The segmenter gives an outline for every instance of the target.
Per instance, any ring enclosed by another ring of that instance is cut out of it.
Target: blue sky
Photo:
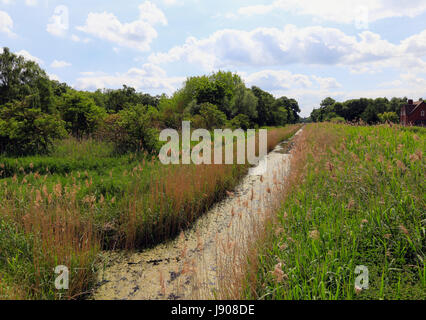
[[[406,96],[415,99],[426,96],[426,1],[422,0],[322,0],[279,0],[273,1],[251,0],[153,0],[149,1],[137,0],[115,1],[111,0],[71,1],[41,0],[0,0],[0,47],[7,46],[14,52],[39,62],[51,78],[66,82],[78,89],[91,90],[98,88],[120,88],[123,83],[152,94],[165,92],[169,94],[181,87],[185,77],[210,73],[219,69],[239,72],[248,86],[256,85],[278,96],[296,97],[301,107],[303,116],[307,116],[327,95],[339,100],[362,97]]]

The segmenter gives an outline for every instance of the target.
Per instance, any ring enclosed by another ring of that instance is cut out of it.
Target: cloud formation
[[[12,32],[13,26],[13,21],[9,14],[8,13],[4,11],[0,11],[0,33],[4,33],[11,37],[14,37],[15,35],[13,31]]]
[[[121,23],[116,16],[112,13],[105,12],[101,13],[89,13],[86,22],[84,26],[77,27],[77,30],[91,35],[98,38],[112,42],[120,46],[132,48],[141,51],[149,51],[151,43],[158,35],[154,27],[155,24],[167,25],[167,20],[163,12],[154,4],[148,1],[147,1],[139,6],[139,19],[129,23]]]
[[[351,0],[275,0],[271,4],[263,5],[242,6],[238,11],[238,15],[243,16],[263,15],[275,12],[287,12],[298,15],[306,15],[314,17],[317,19],[342,23],[356,23],[361,19],[367,18],[369,22],[373,22],[387,18],[400,17],[408,17],[412,18],[418,16],[426,11],[426,2],[422,0],[358,0],[355,2]]]
[[[354,67],[353,72],[365,72],[382,67],[410,67],[423,62],[422,57],[426,51],[426,31],[410,37],[398,44],[394,44],[384,39],[378,34],[368,31],[364,31],[355,36],[351,36],[338,29],[318,26],[300,28],[293,25],[287,25],[283,29],[273,28],[257,28],[251,31],[246,31],[231,29],[218,30],[207,38],[199,39],[189,37],[183,45],[173,47],[168,52],[153,54],[148,58],[152,63],[159,64],[180,61],[198,65],[208,71],[221,68],[237,68],[242,66],[261,67],[281,66],[295,64],[332,66],[333,65]]]
[[[50,67],[55,68],[61,68],[70,67],[72,64],[68,62],[65,61],[61,61],[55,60],[51,63]]]
[[[81,77],[77,79],[75,87],[81,89],[86,89],[119,88],[124,84],[146,92],[166,93],[170,94],[174,92],[177,88],[181,87],[185,79],[184,77],[168,77],[165,71],[161,68],[152,64],[145,64],[140,68],[132,68],[124,73],[109,74],[102,72],[83,72]]]

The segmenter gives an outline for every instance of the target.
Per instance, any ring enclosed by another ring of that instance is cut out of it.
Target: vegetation
[[[0,298],[37,299],[80,299],[87,294],[94,282],[96,260],[101,250],[143,248],[170,239],[189,226],[214,203],[226,195],[248,170],[248,165],[186,165],[164,166],[157,159],[159,146],[158,132],[164,128],[180,128],[183,120],[191,120],[195,127],[216,128],[258,126],[258,101],[251,89],[246,88],[240,77],[229,72],[221,72],[208,76],[189,78],[183,88],[170,97],[164,95],[155,97],[137,92],[126,86],[119,90],[77,91],[65,84],[50,80],[37,65],[13,54],[6,47],[0,57]],[[59,293],[53,285],[57,275],[51,270],[60,264],[70,269],[70,289]],[[268,148],[296,132],[298,125],[267,130],[271,140]],[[287,125],[287,118],[282,118],[275,125]],[[297,102],[293,101],[293,112],[299,112]]]
[[[393,98],[389,101],[387,98],[367,99],[365,98],[349,100],[342,103],[328,97],[321,102],[321,107],[318,109],[314,109],[311,115],[311,120],[314,122],[318,122],[329,121],[333,119],[339,118],[349,122],[356,122],[360,120],[369,124],[386,123],[384,122],[398,123],[401,107],[407,103],[407,98]]]
[[[283,97],[276,99],[268,93],[256,87],[247,88],[238,74],[220,71],[207,76],[192,77],[187,79],[182,89],[177,91],[170,97],[164,95],[153,97],[148,94],[140,93],[133,88],[124,85],[122,89],[114,90],[98,90],[94,92],[76,91],[65,84],[50,80],[47,75],[35,62],[29,61],[10,52],[6,47],[0,55],[0,154],[13,155],[27,155],[46,154],[51,148],[54,140],[70,136],[80,139],[92,137],[96,139],[113,143],[118,154],[146,151],[153,154],[158,150],[156,137],[161,129],[169,128],[180,129],[183,120],[191,120],[195,128],[257,128],[261,126],[281,126],[298,123],[300,110],[297,101]]]
[[[292,172],[284,204],[269,232],[270,236],[260,244],[260,256],[251,260],[257,267],[257,277],[251,280],[247,293],[249,298],[274,299],[415,299],[424,300],[426,296],[425,187],[424,175],[426,130],[422,128],[405,128],[387,125],[371,127],[328,124],[308,125],[299,138],[293,151]],[[355,267],[362,265],[369,268],[369,290],[355,289]]]

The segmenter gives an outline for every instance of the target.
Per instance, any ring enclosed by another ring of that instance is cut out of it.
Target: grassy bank
[[[96,259],[100,250],[123,249],[141,249],[174,237],[183,229],[191,225],[197,218],[235,186],[248,169],[248,165],[186,165],[164,166],[154,156],[130,154],[119,156],[114,155],[112,146],[94,141],[83,141],[68,140],[58,143],[53,153],[48,156],[17,158],[0,158],[0,298],[9,299],[76,299],[84,297],[93,285]],[[59,265],[66,265],[70,271],[70,288],[60,294],[54,285],[56,275],[52,270]],[[269,149],[295,133],[300,125],[268,130]]]
[[[426,269],[425,264],[426,242],[425,164],[426,130],[421,128],[403,128],[396,126],[363,127],[327,124],[308,125],[297,141],[292,160],[292,171],[284,203],[269,231],[267,239],[263,238],[259,256],[251,260],[257,271],[257,277],[248,277],[247,298],[264,299],[426,299]],[[368,267],[369,275],[369,289],[355,289],[355,268],[361,265]]]

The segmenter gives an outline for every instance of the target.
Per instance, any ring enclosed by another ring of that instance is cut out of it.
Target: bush
[[[52,115],[43,113],[41,109],[27,107],[26,102],[12,102],[0,107],[0,153],[5,153],[15,155],[25,155],[46,153],[53,144],[54,139],[62,138],[67,135],[64,126],[64,122]]]
[[[346,122],[344,118],[342,117],[336,116],[338,117],[334,117],[330,119],[330,122],[335,123],[344,123]]]
[[[153,128],[151,122],[153,113],[152,111],[152,107],[148,106],[137,105],[128,108],[119,112],[119,118],[117,121],[117,125],[116,132],[123,133],[117,135],[114,142],[116,146],[117,151],[122,152],[137,152],[146,151],[150,153],[156,153],[159,149],[159,142],[157,130]]]
[[[392,123],[397,123],[399,122],[399,118],[397,114],[394,112],[385,112],[381,114],[378,114],[379,119],[381,123],[391,122]]]
[[[204,119],[206,126],[205,130],[206,129],[212,129],[221,128],[226,124],[226,120],[227,120],[226,116],[223,112],[219,110],[217,106],[209,103],[205,103],[201,105],[200,110],[200,114],[203,119]]]
[[[238,115],[230,121],[229,125],[230,125],[232,129],[241,129],[245,130],[249,129],[250,125],[250,120],[248,116],[244,114],[240,114]]]
[[[61,109],[62,116],[67,128],[72,134],[72,135],[80,139],[93,133],[106,114],[105,110],[95,104],[94,99],[87,97],[84,93],[78,92],[69,92],[71,93],[64,94]]]

